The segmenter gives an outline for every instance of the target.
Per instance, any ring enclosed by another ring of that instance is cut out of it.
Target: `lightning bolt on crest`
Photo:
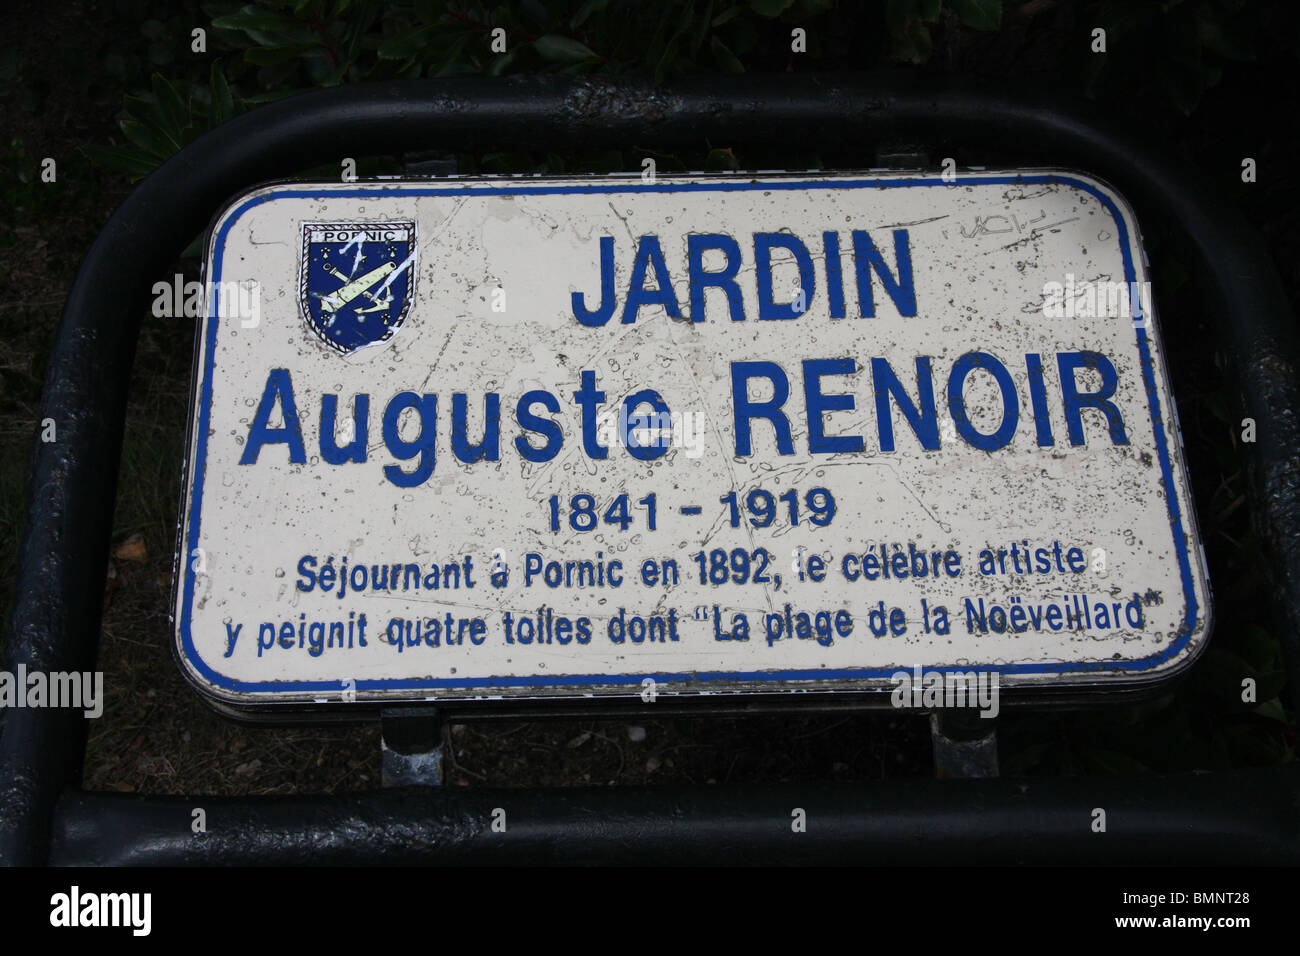
[[[413,301],[416,251],[416,229],[413,221],[303,223],[299,302],[307,324],[324,344],[343,355],[389,340],[403,324]]]

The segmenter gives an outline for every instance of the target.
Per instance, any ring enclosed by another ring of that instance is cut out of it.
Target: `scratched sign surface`
[[[1137,225],[1128,204],[1106,185],[1078,172],[1028,171],[928,177],[873,173],[674,178],[522,179],[271,185],[240,197],[216,220],[207,249],[208,308],[198,345],[175,606],[177,653],[191,681],[226,703],[613,696],[890,690],[900,672],[959,670],[998,675],[1002,687],[1045,689],[1134,685],[1164,678],[1190,663],[1209,638],[1209,593]]]

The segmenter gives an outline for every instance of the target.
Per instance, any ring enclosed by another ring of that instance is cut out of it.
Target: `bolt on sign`
[[[1138,687],[1185,669],[1209,639],[1210,596],[1137,224],[1130,206],[1106,184],[1079,172],[1031,170],[936,177],[879,173],[660,178],[512,179],[275,184],[242,195],[214,221],[205,262],[211,288],[257,287],[260,313],[245,321],[210,300],[197,348],[174,617],[178,658],[192,683],[223,705],[633,696],[874,692],[890,691],[901,672],[986,672],[1016,692]]]

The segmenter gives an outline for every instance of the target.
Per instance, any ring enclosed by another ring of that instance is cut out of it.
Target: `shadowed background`
[[[1300,10],[1290,3],[1196,0],[1083,3],[1047,0],[906,0],[839,4],[826,0],[596,0],[516,4],[305,2],[181,4],[124,2],[52,2],[11,12],[0,54],[0,184],[5,212],[0,230],[0,618],[7,626],[44,365],[71,277],[93,237],[136,180],[195,136],[234,114],[299,90],[382,78],[535,72],[641,74],[662,81],[689,74],[894,68],[981,76],[1087,98],[1196,165],[1267,237],[1296,312],[1299,190],[1288,173],[1295,146]],[[128,414],[110,568],[103,592],[84,596],[105,608],[99,667],[105,671],[106,713],[90,727],[85,787],[157,793],[281,793],[370,789],[380,780],[378,728],[249,729],[213,715],[184,682],[171,659],[168,611],[194,329],[193,320],[152,317],[147,300]],[[998,734],[1004,775],[1139,773],[1276,764],[1296,757],[1296,719],[1278,700],[1283,680],[1278,642],[1269,630],[1262,561],[1245,509],[1239,422],[1229,421],[1220,360],[1205,348],[1207,323],[1167,225],[1147,221],[1145,239],[1216,601],[1217,633],[1188,678],[1154,701],[1088,712],[1003,713]],[[931,773],[929,734],[924,718],[891,714],[469,724],[446,727],[448,784],[509,786],[873,779]],[[666,153],[633,143],[619,150],[515,151],[454,155],[461,173],[639,171],[649,155],[661,171],[876,166],[878,157],[838,152],[834,143],[790,142],[788,149],[751,150],[726,142],[702,142],[695,150]],[[340,155],[357,155],[359,176],[401,173],[404,161],[377,141],[304,158],[303,177],[338,180]],[[1018,154],[966,153],[954,145],[958,165],[1015,165]],[[168,273],[198,279],[199,236]],[[1258,163],[1258,182],[1242,183],[1241,160],[1249,155]],[[1257,679],[1257,703],[1240,701],[1242,678]],[[505,29],[507,53],[492,53],[492,30]],[[46,156],[58,163],[55,183],[40,179]],[[1097,27],[1106,29],[1107,53],[1091,52]],[[794,29],[806,32],[806,52],[791,51]],[[205,51],[193,50],[195,28],[204,29]]]

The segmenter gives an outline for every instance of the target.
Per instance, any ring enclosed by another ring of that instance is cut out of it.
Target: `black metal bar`
[[[1253,516],[1270,547],[1291,695],[1300,694],[1300,411],[1294,319],[1265,247],[1236,211],[1212,199],[1216,191],[1182,164],[1096,119],[1032,94],[977,90],[964,80],[916,76],[787,76],[708,77],[665,89],[626,79],[523,77],[506,80],[455,79],[352,86],[306,94],[243,114],[182,150],[141,184],[113,215],[81,264],[49,362],[41,415],[56,420],[58,441],[34,446],[27,524],[5,664],[43,670],[86,670],[93,664],[130,369],[142,310],[150,285],[230,194],[255,182],[292,174],[307,156],[319,163],[322,143],[386,142],[396,151],[524,143],[537,148],[590,145],[823,142],[846,148],[897,135],[1005,148],[1104,175],[1137,202],[1141,211],[1180,225],[1195,255],[1206,298],[1223,315],[1221,344],[1239,373],[1243,414],[1259,422],[1259,442],[1246,448]],[[77,782],[84,748],[84,720],[74,711],[8,709],[0,714],[0,862],[34,863],[46,860],[56,800]],[[1190,804],[1206,827],[1248,828],[1253,796],[1281,808],[1294,782],[1270,796],[1263,787],[1237,794],[1241,801]],[[699,810],[720,816],[692,823],[721,840],[728,835],[723,807],[701,796]],[[1141,820],[1149,839],[1174,844],[1179,833],[1153,817]],[[68,796],[74,810],[109,806],[111,797]],[[1269,814],[1279,845],[1294,847],[1294,831]],[[953,816],[942,831],[956,848],[968,844]],[[1152,783],[1148,791],[1178,803],[1184,791]],[[299,801],[313,813],[333,813],[325,801]],[[568,798],[542,794],[530,799],[555,801],[557,821]],[[627,797],[610,798],[609,813],[636,805]],[[968,813],[981,812],[980,798],[952,804]],[[598,830],[578,826],[576,832],[597,838]],[[250,805],[248,823],[257,824],[259,811]]]
[[[1279,864],[1300,862],[1300,779],[1280,767],[1234,774],[1136,778],[1019,782],[1007,780],[909,780],[856,784],[827,783],[661,789],[488,790],[412,788],[340,797],[326,804],[312,798],[148,798],[106,793],[70,793],[60,806],[50,861],[59,865],[530,863],[601,864],[1008,863],[1201,864]],[[193,833],[194,808],[204,809],[206,832]],[[795,812],[804,810],[804,829],[796,833]],[[1097,810],[1105,811],[1104,832],[1097,829]]]

